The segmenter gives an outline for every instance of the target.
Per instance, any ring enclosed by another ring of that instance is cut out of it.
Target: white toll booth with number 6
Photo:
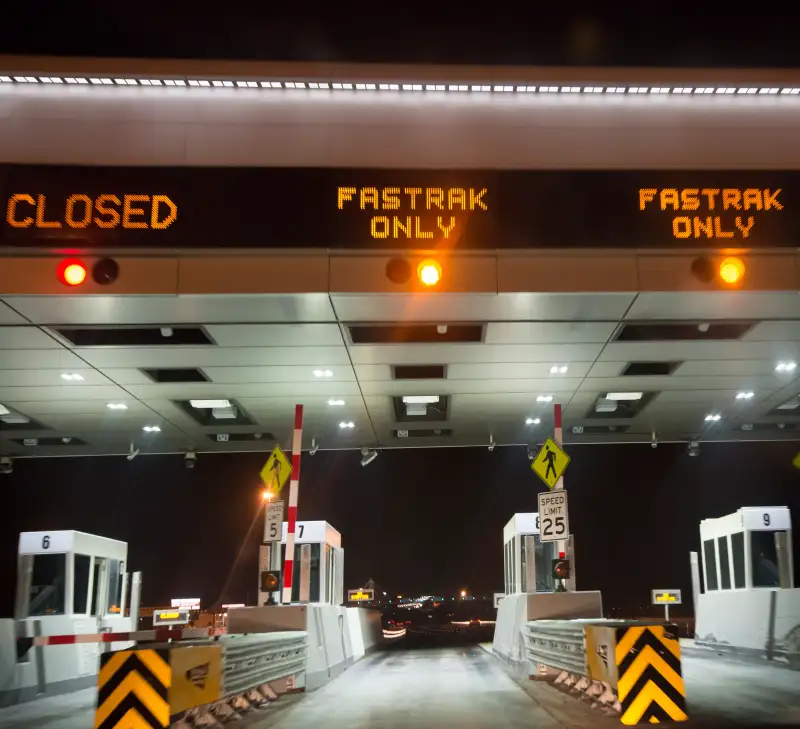
[[[567,492],[561,488],[551,491],[538,494],[538,513],[540,529],[539,535],[541,542],[565,540],[569,538],[569,526]]]

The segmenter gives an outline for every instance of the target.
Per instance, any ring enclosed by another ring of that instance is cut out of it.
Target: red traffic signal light
[[[76,259],[67,259],[62,261],[58,268],[57,273],[60,282],[65,285],[72,287],[80,285],[84,282],[87,276],[87,268],[82,262]]]
[[[564,580],[570,578],[570,562],[566,559],[560,558],[552,560],[552,572],[554,578]]]

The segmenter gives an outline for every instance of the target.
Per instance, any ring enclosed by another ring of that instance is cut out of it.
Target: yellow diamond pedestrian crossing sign
[[[531,465],[532,470],[545,482],[549,489],[553,489],[559,479],[563,474],[567,467],[570,461],[569,457],[551,438],[547,438]]]
[[[289,479],[292,469],[291,463],[280,447],[276,446],[259,474],[266,487],[274,493],[278,493]]]

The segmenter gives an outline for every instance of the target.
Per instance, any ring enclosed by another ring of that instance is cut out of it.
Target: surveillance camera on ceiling
[[[132,441],[130,444],[129,451],[128,455],[126,456],[127,460],[132,461],[138,456],[140,452],[139,448],[135,447],[135,445]]]
[[[654,430],[652,433],[651,446],[653,449],[657,448],[658,444],[657,434]]]
[[[374,449],[363,447],[361,450],[361,466],[366,466],[370,463],[377,458],[378,452]]]
[[[315,455],[319,448],[319,444],[317,442],[315,438],[312,438],[312,445],[310,449],[309,450],[309,455]]]
[[[494,449],[496,444],[495,442],[492,434],[490,434],[489,438],[489,442],[488,449],[491,453]]]
[[[10,475],[13,471],[13,460],[9,457],[2,457],[0,460],[0,474],[5,475]]]
[[[187,469],[194,469],[197,461],[197,457],[196,453],[192,451],[188,451],[184,456],[184,464]]]

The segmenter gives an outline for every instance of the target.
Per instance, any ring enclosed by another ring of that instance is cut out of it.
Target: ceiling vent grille
[[[386,344],[403,343],[407,344],[470,343],[481,342],[483,338],[483,324],[434,325],[410,325],[398,324],[376,325],[348,325],[351,340],[354,345],[367,344]]]
[[[169,346],[214,346],[213,342],[202,327],[183,326],[179,327],[93,327],[87,328],[57,327],[52,330],[75,346],[113,346],[146,347]]]

